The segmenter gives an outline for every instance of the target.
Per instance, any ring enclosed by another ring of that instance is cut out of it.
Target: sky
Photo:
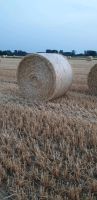
[[[77,52],[84,52],[84,50],[97,50],[97,0],[0,0],[0,50],[23,50],[29,52],[45,51],[47,49],[55,49],[59,50],[70,51],[74,50]]]

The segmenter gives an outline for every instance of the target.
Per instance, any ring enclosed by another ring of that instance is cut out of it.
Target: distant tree
[[[27,52],[19,50],[14,50],[13,55],[18,56],[23,56],[27,55]]]
[[[14,55],[13,54],[10,50],[6,50],[8,51],[5,51],[5,55],[10,56]]]
[[[0,55],[3,56],[4,55],[11,56],[15,55],[16,56],[23,56],[27,55],[27,52],[20,50],[16,50],[13,52],[9,50],[7,50],[1,51],[0,49]]]
[[[56,50],[52,50],[52,53],[58,53],[58,51]]]
[[[47,48],[46,53],[58,53],[58,51],[56,50],[52,50],[48,49]]]
[[[46,53],[51,53],[51,51],[52,50],[48,49],[47,48]]]
[[[85,49],[84,54],[86,57],[87,52]]]
[[[3,53],[0,49],[0,56],[4,54]]]
[[[72,52],[65,52],[62,50],[60,50],[59,53],[65,56],[75,56],[76,54],[75,55],[75,50],[72,50]]]
[[[97,52],[93,50],[86,50],[88,51],[84,51],[85,56],[93,56],[93,57],[97,56]]]
[[[59,52],[60,54],[64,54],[63,50],[60,50]]]
[[[72,56],[75,56],[76,53],[75,50],[72,50]]]
[[[84,56],[84,53],[79,53],[74,56],[78,57],[76,56],[80,57]]]
[[[63,55],[66,56],[72,56],[72,52],[63,52]]]

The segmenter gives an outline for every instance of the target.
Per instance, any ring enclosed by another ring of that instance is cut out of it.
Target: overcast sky
[[[44,51],[47,49],[55,49],[59,50],[62,49],[65,51],[70,51],[74,49],[78,52],[82,52],[89,49],[97,51],[97,0],[0,0],[0,50],[8,49],[12,50],[19,49],[24,50],[29,52]]]

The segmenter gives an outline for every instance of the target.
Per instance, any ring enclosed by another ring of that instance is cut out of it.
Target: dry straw
[[[97,95],[97,64],[95,64],[90,71],[88,75],[88,86],[91,93]]]
[[[57,54],[52,54],[43,53],[39,54],[34,54],[26,56],[20,63],[18,67],[17,74],[17,78],[19,87],[21,92],[23,96],[28,98],[32,100],[49,100],[63,95],[69,88],[72,82],[72,70],[70,65],[65,57],[61,55]]]

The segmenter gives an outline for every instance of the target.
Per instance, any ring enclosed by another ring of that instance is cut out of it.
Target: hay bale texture
[[[29,55],[23,58],[23,59],[20,63],[17,70],[17,79],[20,90],[23,96],[28,98],[32,100],[50,100],[57,97],[62,96],[69,88],[72,82],[72,70],[70,65],[65,57],[61,55],[57,54],[52,54],[42,53],[38,53],[40,54],[35,54]]]
[[[92,94],[97,95],[97,64],[95,64],[90,71],[88,75],[88,85],[89,89]]]

